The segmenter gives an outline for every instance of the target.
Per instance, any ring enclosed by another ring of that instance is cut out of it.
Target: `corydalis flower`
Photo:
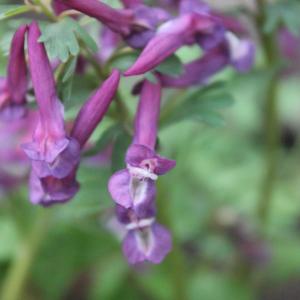
[[[106,113],[113,99],[119,83],[120,77],[120,72],[115,70],[111,75],[99,88],[82,107],[75,120],[70,135],[70,139],[75,140],[81,151],[95,129],[101,121]],[[79,184],[76,179],[77,169],[79,165],[79,160],[75,166],[70,170],[66,176],[62,177],[49,176],[39,177],[33,169],[30,179],[30,199],[33,204],[40,204],[47,206],[57,203],[63,203],[73,198],[79,189]],[[61,159],[64,159],[67,155],[63,155]]]
[[[79,0],[59,0],[70,8],[74,9],[97,19],[113,31],[122,35],[129,45],[135,48],[143,47],[153,36],[158,25],[169,18],[169,14],[159,8],[148,7],[144,5],[139,1],[124,1],[128,9],[114,9],[107,5],[97,0],[87,0],[83,1]]]
[[[28,85],[27,74],[27,70],[24,47],[25,35],[27,31],[27,26],[22,24],[18,29],[14,35],[12,41],[10,50],[8,66],[7,71],[7,78],[0,77],[0,116],[6,120],[19,118],[23,116],[26,111],[25,107],[26,103],[26,96]]]
[[[176,77],[162,74],[159,75],[161,82],[164,87],[170,87],[183,88],[191,86],[191,85],[204,84],[214,75],[229,65],[233,66],[237,71],[243,73],[249,71],[253,65],[255,57],[255,48],[253,43],[247,39],[240,39],[231,32],[227,32],[226,35],[225,41],[215,48],[208,51],[201,57],[185,65],[183,73]]]
[[[154,201],[156,193],[155,182],[159,175],[163,175],[175,167],[175,161],[157,155],[154,149],[155,147],[157,135],[157,124],[160,110],[161,88],[159,84],[154,84],[146,80],[143,84],[140,101],[135,121],[135,132],[133,142],[126,154],[126,160],[127,168],[116,173],[112,176],[109,182],[109,191],[114,201],[125,208],[131,207],[135,210],[139,212],[143,211],[148,205]]]
[[[171,237],[169,231],[164,227],[156,222],[155,217],[155,210],[151,209],[145,214],[142,217],[138,215],[131,209],[126,209],[121,206],[116,206],[116,213],[118,221],[124,226],[127,231],[127,233],[123,241],[123,252],[130,264],[137,264],[146,261],[157,264],[161,262],[170,251],[172,247]]]
[[[32,166],[37,176],[40,177],[53,176],[57,178],[65,178],[79,161],[80,155],[80,145],[76,140],[67,136],[64,126],[64,116],[63,107],[57,96],[55,86],[55,81],[52,73],[52,69],[43,44],[38,42],[38,40],[41,34],[37,24],[34,22],[29,26],[28,41],[29,62],[31,77],[32,81],[37,103],[39,108],[39,121],[36,129],[33,135],[33,141],[23,145],[24,151],[32,161]]]
[[[163,24],[158,30],[155,36],[151,39],[142,52],[135,63],[124,74],[129,76],[142,74],[153,69],[168,57],[181,47],[185,45],[198,44],[205,50],[212,49],[222,41],[224,37],[224,28],[220,20],[208,12],[206,6],[203,6],[201,3],[192,10],[191,5],[185,5],[181,10],[180,16]]]

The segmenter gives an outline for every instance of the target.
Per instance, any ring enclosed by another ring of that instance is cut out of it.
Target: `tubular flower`
[[[27,25],[21,25],[18,29],[14,35],[13,38],[10,50],[8,66],[7,71],[7,78],[0,78],[0,115],[3,119],[8,120],[23,117],[26,111],[25,107],[26,103],[26,96],[28,85],[27,70],[24,47],[25,35],[27,31]]]
[[[111,178],[108,185],[109,191],[114,201],[118,204],[126,208],[131,208],[140,213],[148,207],[148,205],[154,201],[156,193],[155,183],[159,175],[163,175],[175,167],[175,161],[157,155],[154,149],[157,136],[157,124],[159,116],[161,93],[161,88],[159,84],[155,84],[145,81],[142,89],[140,101],[135,121],[135,132],[133,142],[126,154],[126,159],[127,168],[123,170],[116,172]]]
[[[181,47],[185,45],[198,44],[205,50],[210,50],[224,40],[224,28],[220,20],[207,12],[206,6],[200,5],[198,9],[191,10],[186,7],[182,10],[180,16],[161,25],[156,34],[145,47],[135,63],[125,72],[125,75],[129,76],[142,74],[153,69],[168,57]]]
[[[65,178],[79,161],[80,155],[80,144],[74,139],[67,136],[64,126],[63,106],[57,97],[54,78],[52,72],[51,66],[43,44],[39,43],[38,40],[41,34],[37,24],[35,22],[30,25],[28,37],[28,46],[30,70],[34,90],[39,110],[39,121],[36,129],[33,135],[33,141],[22,146],[28,157],[32,160],[32,166],[37,176],[42,177],[53,176],[57,178]]]
[[[214,75],[229,65],[233,66],[238,72],[246,72],[250,70],[254,62],[255,52],[254,44],[250,41],[246,39],[240,39],[230,32],[227,32],[225,42],[219,45],[215,48],[208,51],[200,58],[195,60],[188,64],[184,65],[184,70],[182,74],[176,77],[160,74],[159,77],[163,86],[168,87],[183,88],[191,86],[191,85],[204,84]]]
[[[81,150],[95,129],[101,121],[106,113],[118,87],[120,76],[119,71],[113,71],[111,75],[83,106],[76,117],[73,127],[71,130],[70,139],[74,140],[79,145],[79,149]],[[33,168],[30,179],[30,198],[32,203],[47,206],[57,203],[63,203],[73,198],[79,189],[79,185],[76,180],[76,176],[79,160],[76,163],[66,176],[62,177],[50,176],[39,177]],[[64,159],[67,156],[63,156]]]
[[[123,36],[123,37],[131,47],[136,48],[144,47],[149,40],[154,36],[156,28],[160,23],[165,21],[169,18],[169,14],[160,8],[147,7],[138,1],[124,1],[124,5],[128,8],[124,9],[114,9],[107,5],[97,0],[87,0],[83,1],[77,0],[59,0],[70,8],[77,10],[85,14],[97,19],[113,31]]]
[[[133,211],[117,205],[116,208],[116,213],[118,221],[124,226],[127,232],[123,241],[123,252],[125,256],[130,264],[137,264],[146,261],[156,264],[160,263],[170,251],[172,247],[171,235],[167,229],[155,221],[155,209],[151,208],[141,216],[137,214]]]
[[[8,192],[13,188],[25,182],[26,178],[29,173],[30,165],[26,156],[23,151],[19,148],[19,144],[21,143],[29,137],[36,123],[37,116],[35,112],[30,111],[22,118],[18,119],[13,122],[0,121],[0,141],[1,145],[0,154],[0,194]]]

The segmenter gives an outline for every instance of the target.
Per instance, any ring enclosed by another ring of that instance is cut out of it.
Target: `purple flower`
[[[254,62],[255,56],[255,48],[254,43],[247,39],[240,39],[232,33],[227,31],[226,36],[226,40],[229,52],[229,60],[232,65],[237,71],[242,72],[246,72],[250,70]]]
[[[145,81],[143,85],[140,101],[135,121],[135,131],[133,143],[129,148],[126,154],[126,159],[127,168],[117,172],[111,177],[108,186],[110,194],[115,202],[127,208],[132,207],[138,212],[142,212],[148,205],[154,201],[156,194],[155,182],[159,175],[163,175],[175,167],[175,161],[157,155],[154,150],[157,136],[157,124],[159,116],[161,93],[161,88],[159,84],[155,84]]]
[[[0,194],[3,192],[7,192],[25,182],[26,178],[29,173],[30,165],[26,156],[23,151],[19,147],[20,143],[21,143],[29,137],[36,123],[37,115],[33,111],[28,111],[28,113],[22,118],[13,121],[9,123],[5,121],[0,121],[0,141],[1,145],[0,152]]]
[[[80,145],[76,140],[67,136],[64,126],[63,107],[57,96],[55,86],[55,81],[52,72],[51,66],[43,44],[38,42],[38,40],[41,34],[37,24],[34,22],[29,26],[28,43],[29,61],[31,77],[36,98],[39,109],[39,121],[36,129],[33,135],[33,141],[23,145],[24,151],[32,161],[32,166],[38,177],[42,177],[53,176],[57,178],[63,178],[67,176],[79,161],[80,155]]]
[[[62,152],[60,156],[60,168],[68,167],[71,163],[73,164],[73,168],[67,172],[64,169],[63,172],[68,174],[65,176],[56,176],[52,175],[48,176],[39,176],[35,169],[32,170],[30,181],[30,198],[32,203],[47,206],[57,203],[63,203],[73,198],[79,189],[79,185],[76,179],[76,174],[79,163],[79,159],[76,158],[72,161],[73,157],[70,155],[70,151]],[[79,150],[81,150],[99,123],[100,123],[108,109],[113,99],[119,83],[120,77],[120,72],[115,70],[111,75],[83,106],[79,112],[76,118],[70,135],[70,139],[75,141],[79,146]]]
[[[8,65],[7,72],[7,78],[0,78],[0,117],[6,120],[16,119],[24,116],[26,111],[25,107],[26,103],[26,96],[28,85],[27,73],[27,69],[24,49],[24,45],[25,35],[27,31],[27,25],[21,25],[18,29],[14,35],[11,46]]]
[[[100,35],[100,50],[98,54],[98,57],[101,63],[105,63],[111,56],[114,52],[118,45],[120,41],[120,36],[116,33],[108,28],[109,27],[104,26],[101,30]]]
[[[161,22],[166,21],[170,15],[160,8],[147,7],[138,1],[124,1],[125,6],[129,8],[125,9],[114,9],[107,5],[97,0],[87,0],[83,1],[79,0],[59,0],[71,8],[97,19],[113,31],[122,35],[129,45],[135,48],[139,48],[142,47],[154,36],[156,28]]]
[[[159,74],[161,84],[165,87],[185,88],[192,85],[205,84],[214,75],[229,65],[233,66],[238,72],[248,72],[254,63],[255,55],[255,48],[253,43],[248,40],[243,39],[239,39],[232,33],[228,32],[226,35],[226,40],[215,48],[208,51],[200,58],[193,61],[185,65],[183,73],[178,76],[174,76]]]
[[[203,12],[197,10],[193,12],[187,12],[184,9],[184,13],[178,17],[163,24],[158,30],[155,36],[151,39],[142,52],[135,63],[124,74],[128,76],[142,74],[153,69],[157,66],[164,60],[175,52],[176,50],[185,45],[190,45],[196,43],[200,45],[203,49],[208,50],[213,48],[223,40],[224,36],[224,29],[219,19],[208,13],[204,10]]]
[[[79,189],[79,185],[76,179],[76,172],[77,168],[75,167],[72,171],[67,177],[63,178],[56,178],[52,176],[41,178],[37,176],[34,170],[31,171],[29,183],[29,195],[31,203],[37,205],[42,205],[46,207],[58,203],[62,204],[70,200],[75,196]]]
[[[159,264],[171,250],[172,246],[171,236],[168,230],[155,221],[155,214],[154,210],[149,210],[144,216],[140,216],[130,209],[125,209],[121,206],[117,206],[116,211],[117,217],[120,223],[123,224],[127,231],[127,234],[123,241],[123,252],[130,264],[136,264],[148,261],[155,264]]]

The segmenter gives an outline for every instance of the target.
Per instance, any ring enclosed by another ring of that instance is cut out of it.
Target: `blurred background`
[[[113,205],[106,188],[112,165],[108,149],[94,164],[89,158],[85,159],[79,171],[80,191],[76,198],[64,205],[43,209],[31,205],[28,200],[26,179],[28,166],[24,160],[10,162],[6,153],[21,152],[18,145],[25,135],[19,130],[0,124],[0,283],[5,284],[9,274],[13,274],[15,284],[23,285],[22,300],[113,300],[117,299],[144,300],[249,300],[253,299],[274,300],[300,299],[300,143],[300,93],[299,60],[293,59],[292,67],[282,73],[276,82],[278,121],[278,142],[272,175],[268,177],[268,161],[271,154],[266,149],[266,110],[265,103],[271,78],[272,68],[266,66],[257,33],[250,24],[251,37],[257,42],[257,63],[251,72],[241,75],[228,68],[212,80],[224,82],[227,92],[234,98],[234,103],[222,111],[222,121],[212,125],[189,120],[162,127],[159,134],[161,153],[177,160],[177,167],[169,174],[158,181],[158,221],[167,226],[173,234],[174,248],[162,264],[130,267],[122,255],[120,241],[114,232],[111,220]],[[19,17],[0,21],[0,75],[5,76],[9,41],[16,27],[27,20]],[[75,76],[67,117],[72,118],[78,106],[95,87],[89,77]],[[207,1],[222,11],[238,14],[247,7],[255,11],[254,1],[215,1]],[[131,79],[123,79],[121,89],[123,98],[133,112],[137,101],[128,88],[133,84]],[[186,48],[180,51],[179,55],[182,61],[188,61],[199,50]],[[100,136],[111,121],[107,117],[96,136]],[[268,197],[267,212],[262,213],[261,203]],[[97,31],[96,21],[90,23],[91,30]],[[0,4],[10,4],[17,1],[1,1]],[[165,93],[166,100],[172,94]]]

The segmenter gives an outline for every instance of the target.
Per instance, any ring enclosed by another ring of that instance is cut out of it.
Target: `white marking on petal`
[[[127,167],[129,171],[131,176],[136,177],[140,179],[148,178],[152,180],[157,180],[158,178],[159,177],[155,174],[145,169],[137,167],[133,167],[129,165],[127,165]]]
[[[140,251],[147,257],[151,252],[154,246],[155,241],[154,240],[154,236],[150,227],[143,228],[145,229],[135,231],[135,237],[137,242],[137,246]]]
[[[230,52],[230,56],[232,61],[237,61],[243,58],[243,57],[247,56],[249,49],[248,44],[240,40],[236,35],[231,32],[227,32],[225,35],[229,46]]]
[[[148,218],[146,219],[138,220],[134,222],[130,223],[126,225],[126,229],[129,231],[130,230],[140,229],[142,228],[151,226],[154,223],[155,219],[156,218]]]

